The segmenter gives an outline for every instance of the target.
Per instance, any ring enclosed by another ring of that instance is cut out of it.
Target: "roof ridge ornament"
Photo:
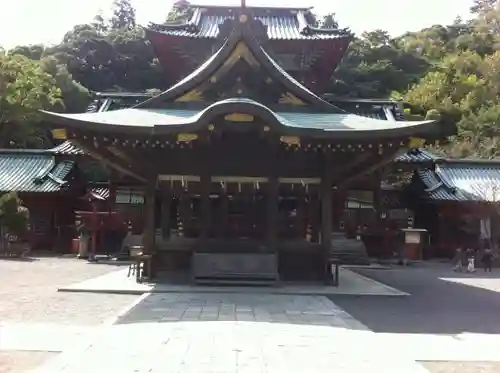
[[[299,27],[300,33],[304,35],[323,34],[335,35],[352,37],[353,35],[349,28],[342,28],[344,29],[336,28],[322,28],[311,26],[307,20],[306,15],[305,17],[305,12],[301,10],[297,12],[297,19]]]
[[[170,22],[163,24],[158,24],[151,22],[149,23],[148,27],[154,31],[183,31],[181,30],[187,31],[193,33],[199,32],[199,23],[201,19],[201,15],[202,11],[200,8],[194,8],[193,12],[189,19],[183,23],[177,23],[176,21]]]
[[[234,31],[239,32],[240,34],[246,34],[256,39],[259,43],[263,43],[268,40],[267,27],[263,22],[254,16],[253,12],[249,9],[245,8],[236,13],[233,18],[228,18],[219,24],[219,38],[223,41],[227,40]]]

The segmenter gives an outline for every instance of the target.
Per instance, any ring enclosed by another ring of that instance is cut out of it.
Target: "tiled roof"
[[[382,137],[391,135],[396,131],[418,131],[419,127],[433,124],[432,120],[420,122],[414,121],[408,122],[379,120],[346,113],[316,113],[294,112],[275,112],[263,105],[253,100],[246,98],[231,98],[214,103],[202,110],[168,109],[150,109],[132,108],[98,113],[64,114],[51,113],[53,119],[76,121],[81,124],[85,123],[102,126],[109,125],[114,131],[124,126],[142,128],[145,133],[155,133],[155,131],[164,127],[193,124],[198,123],[204,117],[220,106],[226,105],[245,104],[266,112],[282,125],[290,128],[315,130],[327,132],[336,132],[338,137],[353,132],[363,133],[368,136],[373,131],[379,131],[378,136]]]
[[[135,205],[140,204],[144,204],[144,196],[141,192],[137,191],[127,190],[117,190],[116,195],[116,204],[131,204]],[[109,199],[110,193],[109,188],[103,187],[93,187],[90,192],[94,197],[98,199],[105,200]]]
[[[47,150],[47,152],[52,154],[59,155],[85,155],[84,151],[74,145],[69,141],[66,141],[62,143],[53,148]]]
[[[45,154],[10,153],[0,154],[0,191],[33,192],[57,192],[66,185],[65,179],[74,167],[74,162],[68,161],[63,161],[56,164],[54,158]]]
[[[93,187],[92,189],[91,187],[90,193],[92,196],[93,197],[100,200],[105,200],[109,198],[109,189],[104,187]]]
[[[417,149],[413,149],[406,152],[400,155],[395,158],[395,162],[408,163],[420,163],[433,162],[439,159],[443,158],[426,150],[422,148]]]
[[[346,30],[326,30],[316,29],[310,26],[307,22],[309,15],[309,11],[305,9],[261,8],[256,8],[248,7],[254,14],[254,18],[261,21],[266,28],[269,39],[280,40],[291,40],[304,39],[308,40],[337,39],[345,36]],[[192,7],[193,14],[190,20],[185,25],[162,25],[154,24],[150,27],[155,30],[169,35],[194,38],[207,38],[212,39],[217,37],[219,33],[219,26],[228,19],[235,19],[235,8],[221,7]]]
[[[346,99],[335,99],[331,97],[331,93],[320,96],[326,101],[350,113],[374,119],[388,120],[387,116],[381,105],[395,105],[398,103],[390,100]],[[100,100],[100,104],[96,106],[95,102],[91,103],[87,112],[93,112],[114,110],[118,109],[129,108],[155,96],[154,94],[143,92],[144,93],[128,92],[96,92],[96,102]],[[112,99],[113,103],[108,106],[103,102],[108,99]],[[404,120],[404,118],[398,118],[398,112],[393,113],[397,120]],[[352,103],[359,103],[361,104],[353,107]],[[280,71],[287,72],[278,65]]]
[[[435,170],[419,170],[417,172],[427,189],[425,191],[428,198],[432,200],[451,201],[477,201],[496,202],[500,201],[500,162],[486,162],[462,161],[458,162],[449,160],[440,162],[436,165]]]

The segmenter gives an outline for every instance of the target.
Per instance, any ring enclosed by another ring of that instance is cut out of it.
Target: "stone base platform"
[[[408,296],[409,294],[353,272],[344,268],[340,268],[340,283],[339,287],[321,285],[289,283],[285,282],[276,287],[236,286],[200,286],[185,284],[161,283],[136,283],[135,278],[127,277],[127,269],[117,271],[81,282],[59,288],[58,291],[71,292],[79,292],[125,294],[164,293],[249,293],[303,295],[350,295],[361,296],[365,295],[376,296]]]

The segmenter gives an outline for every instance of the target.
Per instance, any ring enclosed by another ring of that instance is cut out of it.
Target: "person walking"
[[[475,268],[475,250],[474,250],[471,248],[470,248],[466,250],[468,264],[467,267],[467,272],[472,273],[476,271]]]
[[[493,258],[493,251],[489,248],[488,248],[484,250],[482,258],[483,266],[485,272],[492,272]]]
[[[455,257],[454,259],[455,265],[453,269],[456,272],[461,272],[463,271],[463,267],[465,254],[462,248],[457,248],[455,253]]]

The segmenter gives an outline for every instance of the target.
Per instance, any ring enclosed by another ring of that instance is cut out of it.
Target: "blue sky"
[[[271,2],[276,6],[298,6],[311,5],[319,13],[335,12],[342,28],[349,27],[356,33],[378,29],[388,30],[392,35],[398,35],[408,30],[412,31],[436,24],[450,24],[457,15],[469,19],[469,9],[473,0],[307,0],[283,0]],[[9,48],[21,44],[58,43],[66,31],[71,29],[73,25],[90,21],[97,12],[102,11],[107,12],[113,0],[2,0],[2,19],[0,23],[0,45]],[[146,24],[150,21],[162,22],[171,5],[172,0],[132,0],[136,8],[139,23]],[[230,5],[239,4],[239,0],[202,0],[203,3],[211,4]],[[269,4],[269,1],[257,0],[247,0],[247,6]]]

